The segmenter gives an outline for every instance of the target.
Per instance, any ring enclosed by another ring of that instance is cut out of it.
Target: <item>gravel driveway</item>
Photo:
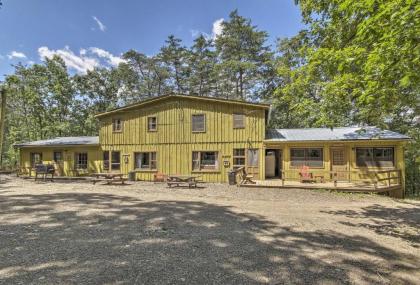
[[[161,184],[139,182],[126,186],[93,185],[81,182],[65,183],[37,183],[12,177],[3,177],[0,183],[0,284],[257,284],[414,284],[420,280],[420,201],[397,200],[375,195],[343,194],[306,190],[247,189],[218,184],[206,184],[201,189],[169,189]]]

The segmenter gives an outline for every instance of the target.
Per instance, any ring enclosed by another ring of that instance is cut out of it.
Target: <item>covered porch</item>
[[[245,183],[237,185],[240,187],[265,188],[283,188],[314,189],[332,190],[346,192],[354,192],[377,193],[385,192],[400,191],[403,187],[402,183],[401,170],[391,170],[387,171],[381,171],[371,172],[365,175],[367,175],[374,178],[356,180],[352,179],[346,180],[337,180],[338,174],[336,173],[329,173],[332,178],[324,179],[316,179],[312,182],[301,182],[300,180],[292,179],[287,179],[286,176],[283,172],[284,178],[278,178],[262,180],[254,180],[254,183]],[[321,177],[324,175],[320,175],[316,177]]]

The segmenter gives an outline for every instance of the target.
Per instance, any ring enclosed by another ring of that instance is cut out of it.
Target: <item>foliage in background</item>
[[[360,1],[344,0],[298,0],[306,28],[292,38],[279,41],[278,73],[281,80],[274,96],[275,116],[273,124],[285,127],[303,127],[322,126],[333,127],[345,125],[373,125],[410,135],[414,139],[407,147],[407,188],[420,193],[418,152],[419,146],[420,92],[420,48],[419,44],[420,26],[420,6],[417,0],[364,0]]]
[[[84,74],[70,75],[62,59],[55,57],[31,66],[17,65],[14,74],[7,76],[3,85],[7,93],[7,110],[3,161],[12,166],[17,159],[12,145],[17,142],[71,135],[96,135],[98,130],[94,114],[127,104],[152,97],[170,93],[270,102],[273,106],[270,127],[332,127],[354,125],[373,125],[407,134],[414,139],[406,148],[407,182],[407,193],[420,194],[420,154],[420,112],[419,83],[420,49],[419,45],[420,25],[420,6],[417,1],[409,0],[297,0],[306,27],[293,37],[279,40],[276,50],[267,45],[268,34],[251,24],[251,20],[242,17],[234,10],[227,21],[223,22],[221,34],[214,38],[202,35],[196,38],[191,47],[185,47],[181,40],[171,34],[156,55],[148,56],[132,49],[123,55],[124,62],[113,68],[97,68]]]

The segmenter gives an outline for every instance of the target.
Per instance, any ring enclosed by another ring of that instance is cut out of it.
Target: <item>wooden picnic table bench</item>
[[[167,179],[167,183],[170,188],[173,186],[179,187],[184,185],[189,187],[190,188],[194,187],[195,188],[197,187],[197,183],[203,182],[197,178],[201,177],[199,176],[185,175],[169,175]]]
[[[122,173],[95,173],[91,176],[95,177],[91,180],[93,184],[95,184],[99,182],[106,182],[108,185],[113,183],[116,182],[123,184],[125,184],[126,178],[124,178]]]
[[[53,165],[47,164],[36,164],[34,168],[35,174],[35,181],[37,181],[39,175],[40,176],[43,178],[44,182],[49,174],[51,177],[51,181],[53,181],[54,177],[55,169]]]

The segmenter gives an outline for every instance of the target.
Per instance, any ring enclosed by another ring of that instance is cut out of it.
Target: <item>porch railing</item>
[[[395,169],[372,171],[330,171],[318,169],[310,169],[308,173],[312,173],[313,177],[320,177],[324,181],[334,182],[335,188],[339,182],[360,183],[368,185],[373,185],[375,189],[381,186],[387,186],[402,185],[402,171],[399,169]],[[293,170],[282,170],[281,174],[282,185],[284,186],[284,181],[296,181],[300,180],[300,169],[295,169]]]

